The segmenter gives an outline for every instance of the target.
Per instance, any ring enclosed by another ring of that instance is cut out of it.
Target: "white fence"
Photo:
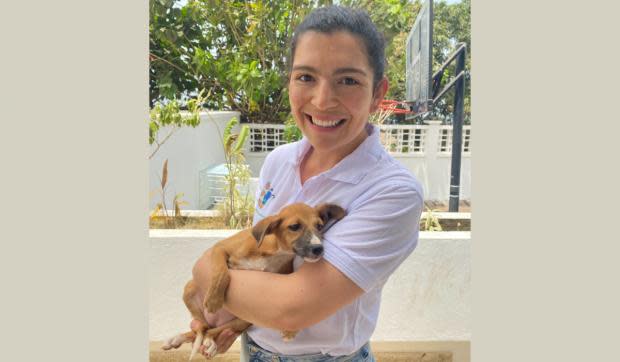
[[[200,124],[197,128],[181,127],[162,147],[150,161],[150,209],[160,202],[162,197],[158,193],[159,178],[164,160],[169,159],[169,170],[167,193],[168,202],[178,193],[183,193],[182,199],[188,203],[184,208],[191,209],[199,209],[205,205],[204,188],[207,183],[205,177],[206,171],[224,163],[224,155],[220,138],[221,133],[230,118],[239,116],[239,112],[210,112],[202,115]],[[419,179],[424,186],[425,200],[449,201],[452,134],[452,127],[443,125],[438,121],[430,121],[425,125],[381,125],[382,141],[387,150]],[[267,154],[276,147],[286,142],[284,134],[285,126],[269,124],[248,124],[251,130],[249,140],[245,145],[246,160],[254,177],[258,176],[261,167]],[[460,199],[470,201],[471,175],[470,166],[471,126],[465,126],[463,131]],[[167,134],[168,130],[163,128],[160,134]]]
[[[396,159],[404,165],[422,182],[425,192],[424,199],[448,202],[449,194],[452,141],[452,126],[442,125],[440,121],[428,121],[426,125],[381,125],[381,139],[384,146],[392,155]],[[246,146],[246,159],[254,175],[258,175],[267,153],[276,147],[286,143],[284,135],[285,125],[257,124],[249,124],[250,130],[250,139]],[[470,200],[471,178],[471,168],[470,164],[471,152],[471,126],[464,126],[463,130],[460,193],[460,200]]]

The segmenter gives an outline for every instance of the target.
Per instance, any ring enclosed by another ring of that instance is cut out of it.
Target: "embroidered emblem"
[[[273,189],[271,186],[270,182],[267,182],[264,187],[260,195],[258,202],[258,208],[262,208],[266,205],[269,200],[275,197],[275,194],[273,193]]]

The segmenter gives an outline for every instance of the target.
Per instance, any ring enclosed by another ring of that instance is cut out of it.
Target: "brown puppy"
[[[228,238],[220,241],[211,248],[210,279],[205,295],[201,295],[192,279],[185,286],[183,299],[193,318],[202,322],[203,328],[197,333],[193,331],[180,334],[167,340],[162,347],[165,350],[178,347],[184,343],[194,341],[190,361],[194,356],[201,344],[205,346],[206,358],[211,358],[217,354],[217,347],[214,341],[222,330],[230,328],[239,333],[245,331],[252,324],[233,316],[220,308],[223,306],[226,290],[230,281],[228,269],[237,269],[256,270],[279,273],[291,273],[293,269],[293,262],[295,255],[302,256],[306,262],[314,262],[319,260],[323,253],[321,238],[323,234],[331,225],[345,216],[345,211],[339,206],[332,204],[322,204],[315,208],[302,203],[297,203],[285,207],[278,214],[264,218],[252,228],[243,230]],[[283,338],[288,341],[296,335],[295,331],[282,331]]]

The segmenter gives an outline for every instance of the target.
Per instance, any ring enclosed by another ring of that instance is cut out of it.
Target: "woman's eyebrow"
[[[300,65],[296,65],[298,66],[293,66],[292,71],[305,71],[315,73],[318,71],[316,69],[310,66]]]
[[[355,73],[360,74],[367,77],[367,73],[361,69],[353,67],[345,67],[343,68],[339,68],[334,71],[333,74],[334,75],[342,74],[347,73]],[[313,67],[304,65],[297,65],[292,68],[293,71],[305,71],[314,73],[318,73],[317,69]]]
[[[334,75],[346,73],[356,73],[360,74],[364,76],[367,76],[367,73],[361,69],[352,67],[348,67],[344,68],[339,68],[334,71]]]

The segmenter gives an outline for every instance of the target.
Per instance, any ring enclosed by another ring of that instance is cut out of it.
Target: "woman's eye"
[[[300,224],[292,224],[288,226],[289,230],[294,231],[295,231],[299,230],[300,226]]]
[[[313,80],[312,76],[311,76],[307,74],[303,74],[299,76],[298,75],[297,79],[303,82],[308,82],[312,80]]]
[[[348,85],[354,85],[359,84],[359,82],[353,78],[347,77],[342,80],[342,82],[343,84]]]

